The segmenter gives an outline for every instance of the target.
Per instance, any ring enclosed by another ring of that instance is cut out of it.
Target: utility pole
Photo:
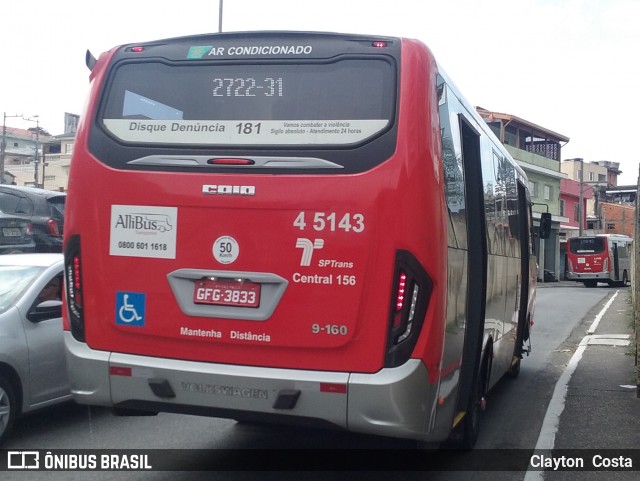
[[[6,157],[6,118],[18,117],[20,118],[24,116],[21,114],[12,115],[8,115],[5,111],[3,117],[2,141],[0,149],[0,184],[4,184],[5,155]]]
[[[580,164],[579,183],[579,236],[581,237],[583,234],[584,204],[583,206],[583,176],[584,164],[582,158],[577,158]]]
[[[219,33],[222,32],[222,28],[223,10],[223,0],[219,0],[219,20],[218,31]]]
[[[39,115],[35,115],[29,118],[23,119],[29,121],[36,122],[36,139],[34,161],[35,165],[34,174],[34,183],[36,188],[40,187],[39,186],[39,137],[40,130],[39,127]]]

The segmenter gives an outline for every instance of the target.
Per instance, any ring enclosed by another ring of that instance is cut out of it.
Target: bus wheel
[[[597,281],[589,280],[591,281],[585,281],[583,282],[586,287],[591,288],[595,288],[597,285]]]
[[[464,417],[457,433],[450,439],[450,443],[454,449],[468,450],[473,449],[478,439],[481,415],[486,406],[486,396],[488,389],[489,375],[491,368],[491,347],[487,351],[486,356],[482,364],[479,376],[476,382],[475,393],[471,398]]]
[[[515,379],[519,376],[521,364],[521,359],[519,356],[516,361],[511,365],[510,369],[506,372],[507,377],[511,379]]]

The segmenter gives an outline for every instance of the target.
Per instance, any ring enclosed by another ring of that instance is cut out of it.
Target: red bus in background
[[[598,282],[606,283],[611,286],[625,286],[629,283],[631,271],[630,264],[631,251],[633,239],[625,235],[611,234],[599,234],[601,235],[574,237],[567,239],[567,278],[582,283],[587,287],[596,287]]]
[[[232,418],[340,427],[347,430],[430,442],[452,440],[470,448],[477,437],[479,415],[489,389],[506,374],[516,377],[532,324],[535,282],[532,218],[526,176],[437,64],[429,49],[417,40],[340,34],[274,32],[209,34],[120,46],[86,62],[91,69],[89,100],[79,126],[70,173],[65,234],[66,290],[65,337],[73,396],[80,403],[111,406],[121,415],[164,411]]]

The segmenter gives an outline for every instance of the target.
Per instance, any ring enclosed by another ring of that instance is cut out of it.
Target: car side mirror
[[[35,323],[50,319],[62,317],[62,301],[58,300],[49,300],[41,303],[34,307],[27,315],[28,320]]]
[[[541,213],[540,223],[539,230],[539,236],[541,239],[545,239],[549,238],[551,231],[551,223],[552,219],[550,213]]]

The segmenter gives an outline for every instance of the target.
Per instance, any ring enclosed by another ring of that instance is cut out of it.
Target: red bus
[[[572,237],[567,240],[567,278],[582,283],[587,287],[596,287],[599,282],[606,283],[612,286],[625,286],[629,283],[631,270],[630,260],[633,238],[624,235],[610,234],[601,234],[593,236]]]
[[[532,218],[526,176],[443,72],[426,46],[411,39],[318,33],[215,33],[121,46],[86,61],[91,70],[89,100],[81,118],[71,164],[65,232],[66,302],[65,335],[73,397],[80,403],[110,406],[119,414],[170,412],[343,428],[350,431],[431,442],[452,439],[471,447],[476,439],[480,409],[490,388],[505,374],[517,375],[532,323],[535,280]]]

